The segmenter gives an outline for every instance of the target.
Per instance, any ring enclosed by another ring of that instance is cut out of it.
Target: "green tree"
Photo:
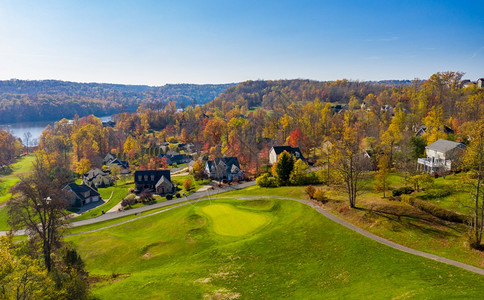
[[[420,191],[421,188],[425,189],[430,187],[434,182],[434,180],[429,174],[423,173],[422,174],[418,174],[410,177],[408,178],[408,182],[413,185],[416,191]]]
[[[0,236],[0,299],[57,299],[60,295],[55,288],[55,284],[44,267],[41,259],[34,259],[20,253],[21,248],[13,243],[10,237]]]
[[[284,151],[280,154],[279,154],[277,162],[273,165],[272,170],[273,175],[278,181],[280,186],[281,185],[288,185],[291,173],[293,171],[294,165],[294,160],[290,154],[286,151]]]
[[[300,159],[298,159],[294,164],[293,170],[292,171],[290,175],[290,183],[293,185],[302,185],[307,184],[307,179],[306,181],[307,176],[306,172],[308,168],[308,165]]]

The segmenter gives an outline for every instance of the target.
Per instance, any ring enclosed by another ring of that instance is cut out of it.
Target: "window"
[[[142,181],[142,176],[140,174],[138,177],[138,181]]]
[[[154,181],[155,180],[155,176],[153,175],[151,175],[151,181]]]
[[[147,181],[148,181],[148,175],[144,175],[144,180]]]

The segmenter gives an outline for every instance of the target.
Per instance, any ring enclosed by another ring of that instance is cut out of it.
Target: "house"
[[[480,78],[477,80],[477,84],[478,88],[484,88],[484,78]]]
[[[426,133],[427,129],[426,125],[422,124],[417,130],[415,135],[418,136],[422,136]],[[454,130],[446,125],[445,124],[441,130],[441,131],[447,134],[454,134]]]
[[[176,164],[179,165],[181,164],[190,162],[193,158],[191,155],[184,154],[180,154],[176,152],[170,151],[169,150],[166,154],[162,154],[158,156],[161,158],[165,158],[168,165]]]
[[[100,193],[91,187],[85,184],[79,185],[75,183],[71,183],[66,185],[63,189],[67,196],[68,201],[70,206],[74,206],[79,207],[90,203],[97,202],[101,200]]]
[[[210,178],[218,180],[226,179],[230,181],[235,180],[241,180],[243,177],[243,172],[241,171],[237,157],[223,157],[221,158],[216,158],[212,160],[207,161],[205,165],[205,172],[208,176]]]
[[[109,153],[104,157],[103,161],[103,165],[105,165],[109,168],[113,167],[115,165],[120,167],[121,173],[122,174],[128,174],[129,172],[129,163],[126,161],[121,160],[117,158],[116,157],[114,154]]]
[[[94,188],[111,186],[113,183],[111,176],[109,172],[109,171],[104,172],[98,168],[94,168],[96,169],[92,169],[88,172],[83,175],[83,183],[89,186]]]
[[[470,87],[475,85],[475,83],[467,79],[468,80],[462,80],[460,83],[461,87],[464,88]]]
[[[269,154],[269,163],[272,164],[276,163],[279,155],[283,152],[286,151],[297,160],[298,159],[302,159],[300,160],[306,161],[301,152],[299,148],[300,147],[282,146],[274,146],[270,149]]]
[[[466,147],[464,144],[443,139],[439,139],[439,140],[427,146],[426,147],[426,153],[427,157],[418,159],[417,169],[431,174],[439,173],[444,172],[448,172],[454,169],[462,152]]]
[[[147,170],[143,171],[136,171],[134,174],[135,192],[140,192],[144,190],[148,190],[155,193],[160,194],[172,193],[176,191],[176,187],[171,182],[170,170]]]

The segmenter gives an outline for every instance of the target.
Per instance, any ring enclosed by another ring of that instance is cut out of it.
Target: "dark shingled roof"
[[[170,170],[146,170],[144,171],[136,171],[134,174],[134,180],[135,184],[139,184],[156,185],[156,184],[160,179],[163,176],[169,181],[171,182]],[[144,181],[144,177],[146,175],[148,176],[148,180]],[[151,175],[154,175],[154,180],[151,180]],[[140,174],[142,176],[140,182],[139,178]]]
[[[69,186],[69,188],[75,193],[77,197],[81,199],[85,199],[89,197],[98,196],[100,196],[100,193],[87,185],[84,184],[78,185],[75,183],[71,183],[67,185]],[[89,194],[86,198],[84,195],[85,192],[89,192]]]
[[[298,157],[304,161],[305,159],[300,150],[299,147],[283,146],[273,146],[273,148],[277,156],[286,150],[289,154],[294,155],[297,151],[301,157]]]

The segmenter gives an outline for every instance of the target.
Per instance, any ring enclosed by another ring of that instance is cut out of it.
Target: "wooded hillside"
[[[141,103],[167,103],[171,101],[176,101],[179,108],[189,105],[202,105],[212,100],[234,84],[206,85],[184,84],[173,84],[157,87],[153,87],[142,85],[129,85],[94,83],[80,83],[51,80],[36,81],[14,80],[7,81],[0,81],[0,123],[9,123],[27,121],[37,121],[58,120],[62,118],[71,118],[76,114],[83,116],[94,114],[98,116],[113,114],[125,111],[132,112],[136,110]]]

